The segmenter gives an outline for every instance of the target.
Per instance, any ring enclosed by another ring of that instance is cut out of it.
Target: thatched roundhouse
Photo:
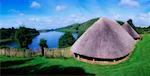
[[[139,34],[138,34],[127,22],[122,25],[122,26],[132,37],[136,40],[141,38]]]
[[[77,57],[86,59],[87,58],[88,60],[92,60],[92,59],[100,61],[112,61],[121,59],[129,55],[129,54],[133,49],[135,42],[135,40],[119,25],[116,21],[110,20],[106,18],[100,18],[99,20],[95,22],[92,26],[88,28],[84,34],[75,42],[71,48],[72,53]]]

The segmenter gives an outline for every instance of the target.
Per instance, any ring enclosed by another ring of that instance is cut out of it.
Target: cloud
[[[137,23],[141,26],[150,26],[150,12],[146,13],[140,13],[140,14],[136,16],[138,20],[137,19]]]
[[[33,1],[30,6],[32,8],[40,8],[41,6],[38,2],[34,1]]]
[[[64,11],[67,7],[63,5],[57,5],[55,9],[55,10],[59,12],[60,11]]]
[[[67,18],[70,20],[72,20],[72,22],[77,22],[75,23],[82,22],[83,22],[89,19],[89,17],[84,15],[85,14],[72,14]]]
[[[26,14],[22,13],[19,13],[19,16],[24,16]]]
[[[129,15],[117,14],[113,14],[110,16],[109,17],[116,20],[127,21],[128,19],[132,19],[134,24],[136,25],[134,26],[146,27],[150,25],[150,12],[146,12],[148,13],[139,13],[135,15]]]
[[[2,28],[3,24],[1,22],[0,24],[0,28]]]
[[[11,9],[7,11],[10,13],[17,13],[20,12],[14,9]]]
[[[120,5],[132,7],[136,7],[140,6],[139,2],[136,0],[121,0],[119,4]]]
[[[121,18],[121,15],[119,14],[113,14],[112,17],[113,19],[117,19],[116,20]]]
[[[39,22],[40,20],[40,19],[36,17],[32,17],[27,20],[34,22]]]
[[[22,12],[18,10],[12,9],[11,9],[7,11],[9,12],[9,13],[21,16],[22,16],[26,15]]]
[[[24,24],[25,23],[21,20],[17,20],[15,21],[18,26],[19,24],[19,26]]]
[[[146,13],[140,13],[136,15],[135,16],[133,20],[133,22],[134,22],[136,26],[143,27],[145,27],[150,26],[150,12]]]
[[[150,21],[150,12],[146,13],[143,13],[139,14],[138,18],[139,16],[139,19],[147,21]]]

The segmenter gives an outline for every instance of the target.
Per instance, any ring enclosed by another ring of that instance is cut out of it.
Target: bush
[[[45,43],[48,42],[44,39],[40,39],[40,43],[39,44],[41,48],[41,52],[43,57],[44,55],[44,47],[48,48],[47,47],[49,46]]]
[[[60,37],[59,42],[59,48],[63,48],[71,46],[75,41],[75,39],[72,35],[72,33],[68,32],[66,33],[62,36]]]
[[[24,27],[20,27],[20,28],[16,30],[15,35],[15,40],[19,45],[21,48],[28,48],[28,43],[29,45],[32,41],[32,38],[37,35],[40,34],[34,29],[32,29]]]

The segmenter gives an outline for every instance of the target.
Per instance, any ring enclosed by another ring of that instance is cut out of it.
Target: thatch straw
[[[130,26],[127,22],[125,23],[124,23],[122,27],[135,39],[140,39],[140,35]]]
[[[106,18],[101,18],[93,24],[74,44],[71,49],[72,52],[75,53],[86,56],[95,58],[112,59],[122,57],[128,54],[132,51],[132,47],[134,46],[135,42],[135,40],[115,21],[110,20]]]

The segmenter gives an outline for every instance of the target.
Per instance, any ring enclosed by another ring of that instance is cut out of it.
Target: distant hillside
[[[92,19],[82,23],[77,23],[64,27],[56,29],[55,28],[56,31],[67,32],[74,32],[78,33],[79,36],[83,34],[86,30],[87,29],[100,18],[95,18],[93,19]],[[120,25],[124,24],[124,22],[117,20],[117,21]]]
[[[56,29],[57,31],[66,32],[75,32],[80,33],[78,32],[83,32],[95,22],[100,18],[95,18],[93,19],[92,19],[82,23],[76,23],[65,27]]]

